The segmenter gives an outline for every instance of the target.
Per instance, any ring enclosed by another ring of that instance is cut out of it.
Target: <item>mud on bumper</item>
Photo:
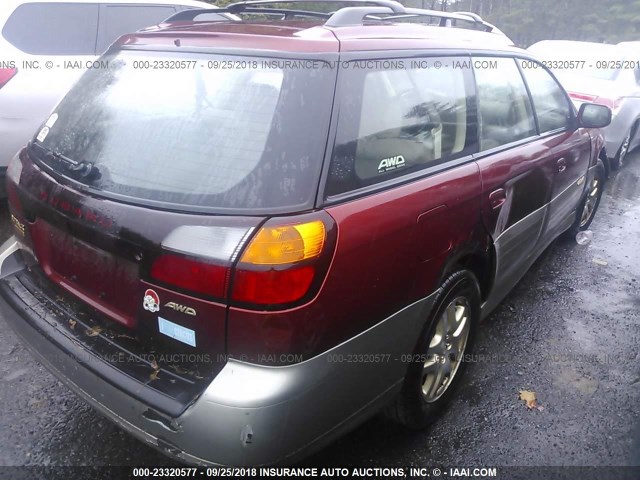
[[[40,299],[25,287],[19,277],[25,270],[18,242],[11,238],[0,249],[0,313],[40,362],[94,408],[137,438],[168,455],[190,464],[254,465],[292,462],[322,447],[370,416],[391,399],[401,385],[409,357],[433,301],[433,295],[416,302],[368,330],[327,352],[302,363],[281,367],[268,367],[229,360],[198,397],[175,415],[167,414],[150,387],[114,367],[68,335],[61,326],[63,321],[47,308]],[[353,362],[347,360],[355,356],[381,354],[379,362]]]

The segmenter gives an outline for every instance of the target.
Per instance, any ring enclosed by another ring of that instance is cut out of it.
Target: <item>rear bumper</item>
[[[104,378],[87,365],[103,360],[87,351],[74,351],[73,341],[58,328],[52,312],[43,311],[36,298],[22,298],[6,286],[22,267],[18,243],[12,238],[0,250],[0,312],[37,359],[94,408],[139,439],[171,456],[193,464],[255,465],[291,462],[320,448],[367,418],[390,400],[400,387],[410,355],[433,302],[434,294],[411,305],[359,335],[323,354],[301,363],[282,367],[267,367],[230,360],[197,400],[175,419],[158,412],[130,394],[120,382]],[[148,388],[140,382],[138,388]]]

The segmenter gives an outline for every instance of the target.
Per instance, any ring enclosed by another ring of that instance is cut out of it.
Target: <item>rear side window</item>
[[[330,107],[336,70],[329,68],[297,68],[277,60],[248,57],[123,51],[104,57],[111,68],[89,70],[63,100],[38,136],[33,152],[51,150],[78,162],[87,162],[96,166],[97,174],[89,178],[78,177],[61,163],[41,155],[40,160],[61,174],[87,184],[98,192],[125,197],[133,203],[156,204],[199,209],[262,212],[287,211],[311,207],[317,188],[328,132]],[[154,64],[167,67],[154,70]]]
[[[479,111],[480,135],[480,149],[484,151],[490,149],[536,135],[536,128],[529,97],[517,65],[514,58],[491,58],[489,62],[485,62],[479,57],[474,64],[482,66],[474,70],[476,79]]]
[[[157,24],[175,13],[175,8],[171,6],[141,5],[137,6],[129,5],[105,5],[103,10],[104,14],[100,16],[100,30],[97,51],[102,52],[106,50],[108,46],[121,36],[128,33],[134,32],[143,28]]]
[[[14,46],[23,52],[34,55],[87,55],[94,54],[96,44],[99,6],[95,4],[67,3],[28,3],[18,7],[9,18],[2,31],[4,38]]]
[[[386,62],[393,68],[375,70],[358,67],[367,62],[355,61],[343,69],[339,82],[340,88],[339,119],[327,187],[327,196],[336,195],[397,177],[472,153],[476,145],[474,98],[469,98],[472,91],[470,66],[463,61],[448,58],[415,60],[407,59]],[[385,62],[376,61],[376,65],[385,66]],[[440,68],[433,67],[436,61]],[[459,63],[455,69],[454,61]]]
[[[571,117],[573,110],[564,92],[549,72],[546,71],[542,65],[528,61],[524,61],[522,71],[529,89],[538,121],[540,134],[558,129],[566,128]]]

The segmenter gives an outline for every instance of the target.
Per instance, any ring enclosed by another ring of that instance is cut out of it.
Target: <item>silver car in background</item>
[[[196,8],[216,8],[204,2],[188,0],[0,0],[0,196],[4,196],[4,178],[9,160],[28,142],[59,101],[87,68],[101,68],[93,63],[119,36],[156,24],[182,10]],[[228,16],[219,15],[221,20],[228,20]]]
[[[639,42],[625,42],[619,45],[602,44],[586,42],[546,40],[534,44],[527,49],[539,57],[553,72],[564,86],[577,108],[583,103],[590,102],[609,106],[613,114],[612,122],[604,131],[608,161],[607,170],[620,168],[629,152],[640,145],[640,55]]]

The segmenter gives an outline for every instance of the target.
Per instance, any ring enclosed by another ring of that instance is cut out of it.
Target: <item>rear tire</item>
[[[620,169],[623,165],[629,151],[630,142],[631,140],[632,130],[630,129],[622,143],[615,157],[611,162],[611,165],[614,170]]]
[[[422,429],[431,424],[451,400],[460,382],[465,366],[464,355],[471,350],[476,329],[480,319],[481,296],[478,282],[474,274],[468,270],[460,270],[450,275],[444,282],[416,345],[401,391],[395,401],[387,410],[387,416],[404,426],[413,429]]]
[[[605,169],[601,160],[598,160],[598,163],[594,171],[594,175],[588,188],[586,196],[581,202],[576,212],[576,218],[574,223],[569,231],[569,235],[574,236],[581,231],[587,230],[594,219],[600,203],[604,188],[606,175]]]

